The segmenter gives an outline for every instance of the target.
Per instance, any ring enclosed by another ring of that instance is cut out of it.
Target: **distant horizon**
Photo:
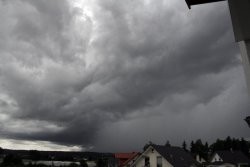
[[[126,151],[121,151],[123,150],[116,152],[106,152],[95,150],[70,150],[72,151],[68,150],[47,150],[31,149],[17,149],[7,148],[1,147],[1,146],[0,144],[0,148],[8,150],[23,151],[30,151],[34,150],[39,151],[43,151],[47,152],[45,151],[51,152],[49,151],[56,152],[88,152],[105,153],[126,153]],[[232,139],[241,140],[242,138],[234,138],[230,136],[228,136],[225,138],[218,138],[214,141],[209,143],[210,142],[204,141],[202,139],[203,144],[205,144],[207,142],[210,147],[211,143],[215,143],[217,139],[222,140],[226,140],[226,138],[229,137]],[[195,142],[201,139],[197,139],[195,140],[191,140],[190,142],[188,142],[185,140],[182,142],[186,141],[184,142],[186,142],[187,146],[188,151],[189,150],[191,145],[191,142]],[[169,143],[171,146],[178,147],[182,147],[182,145],[183,143],[180,145],[172,145],[170,140]],[[153,144],[160,145],[164,145],[167,143],[162,143],[162,144],[152,142]],[[140,152],[139,150],[135,150],[133,151],[127,151],[130,152]],[[250,140],[245,138],[242,139],[247,140],[245,141],[250,142]],[[149,143],[150,141],[146,143],[144,143],[144,145]],[[142,146],[141,151],[143,151],[143,147]],[[169,140],[165,141],[167,142]]]

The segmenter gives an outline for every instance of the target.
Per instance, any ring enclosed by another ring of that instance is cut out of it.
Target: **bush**
[[[4,158],[2,163],[1,166],[23,166],[23,164],[22,159],[18,156],[11,154],[8,155]]]

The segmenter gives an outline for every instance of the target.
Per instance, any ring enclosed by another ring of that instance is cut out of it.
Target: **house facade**
[[[203,157],[198,154],[193,155],[195,156],[196,161],[200,163],[200,164],[208,162],[203,158]]]
[[[197,167],[198,163],[190,154],[186,152],[182,149],[178,147],[170,147],[155,145],[151,145],[135,160],[136,161],[129,166],[132,167]]]
[[[242,152],[238,151],[216,151],[212,156],[210,162],[207,166],[208,167],[239,167],[246,166],[250,165],[250,161],[249,160]]]

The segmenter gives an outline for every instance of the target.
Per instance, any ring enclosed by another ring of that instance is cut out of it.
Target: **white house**
[[[202,164],[202,163],[206,163],[206,161],[203,157],[198,154],[195,154],[195,157],[196,161]]]
[[[170,147],[155,145],[151,145],[132,163],[130,167],[197,167],[198,163],[190,154],[186,152],[182,149],[178,147]]]
[[[209,165],[206,166],[211,167],[237,167],[246,166],[250,164],[250,162],[249,160],[242,152],[238,151],[216,151],[212,156]]]

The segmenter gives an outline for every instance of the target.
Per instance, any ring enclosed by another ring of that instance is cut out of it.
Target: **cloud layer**
[[[234,42],[229,13],[225,2],[196,7],[189,11],[183,2],[156,0],[138,0],[130,1],[96,0],[92,1],[42,0],[37,1],[29,0],[18,0],[16,1],[0,1],[0,20],[4,23],[0,25],[0,53],[1,57],[0,68],[0,123],[1,138],[34,141],[46,141],[63,145],[88,147],[93,146],[98,150],[138,149],[141,143],[150,140],[161,142],[169,138],[173,141],[189,140],[196,137],[212,140],[225,135],[242,136],[247,129],[243,124],[231,123],[235,121],[241,121],[247,110],[248,105],[245,85],[238,48]],[[122,148],[119,143],[109,146],[112,139],[127,139]],[[233,131],[227,132],[228,126]],[[163,135],[161,131],[167,131]],[[149,132],[144,128],[148,127]]]

